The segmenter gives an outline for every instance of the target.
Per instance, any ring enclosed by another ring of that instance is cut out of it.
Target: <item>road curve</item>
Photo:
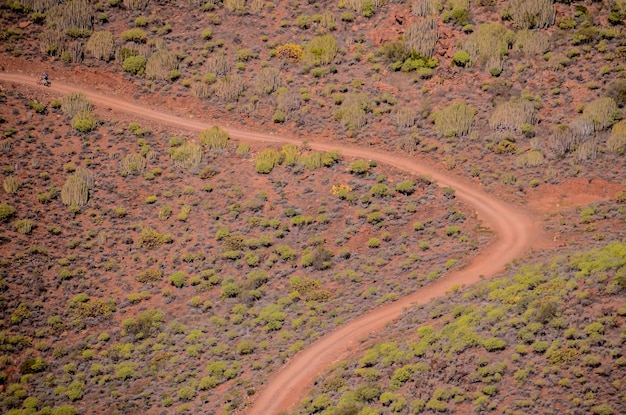
[[[494,232],[493,241],[468,265],[462,269],[447,274],[438,280],[395,302],[374,309],[325,335],[296,355],[272,377],[252,402],[246,413],[250,415],[270,415],[290,410],[305,397],[312,385],[312,381],[328,366],[347,357],[360,340],[381,329],[388,323],[399,317],[403,310],[417,304],[422,304],[449,291],[452,287],[475,284],[483,276],[487,277],[503,271],[506,264],[517,258],[522,257],[543,234],[541,228],[529,215],[518,208],[503,202],[484,192],[475,185],[458,178],[443,174],[430,167],[409,158],[372,149],[335,144],[307,142],[312,149],[325,151],[336,149],[346,156],[374,160],[417,175],[426,174],[440,185],[455,188],[457,196],[473,208],[481,221]],[[64,94],[74,91],[81,91],[96,105],[110,108],[116,111],[134,115],[138,118],[191,131],[203,131],[215,124],[193,119],[188,119],[148,108],[85,88],[54,81],[50,92]],[[231,137],[246,141],[300,144],[302,140],[221,126]],[[36,78],[22,74],[0,72],[0,80],[37,87]]]

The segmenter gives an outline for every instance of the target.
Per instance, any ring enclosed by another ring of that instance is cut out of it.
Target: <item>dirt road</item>
[[[344,156],[375,160],[414,174],[427,174],[440,185],[455,188],[457,196],[473,207],[480,220],[494,232],[494,240],[464,269],[451,272],[435,282],[393,303],[377,308],[329,333],[296,355],[268,381],[246,412],[250,415],[269,415],[288,410],[296,405],[308,393],[313,381],[328,366],[349,356],[360,340],[379,330],[399,316],[404,309],[416,304],[422,304],[449,291],[452,287],[475,284],[483,276],[488,277],[504,270],[505,265],[514,259],[522,257],[536,242],[544,240],[541,228],[528,214],[489,195],[465,180],[441,173],[432,167],[408,158],[369,148],[360,148],[338,144],[317,143],[308,141],[309,146],[314,149],[326,151],[336,149]],[[202,131],[214,125],[195,119],[187,119],[141,106],[132,102],[126,97],[113,97],[82,87],[53,82],[50,92],[65,94],[72,91],[82,91],[97,107],[107,108],[151,122],[164,124],[190,131]],[[242,130],[221,126],[234,138],[245,141],[281,143],[302,143],[298,139]],[[27,75],[0,72],[0,80],[37,87],[35,78]]]

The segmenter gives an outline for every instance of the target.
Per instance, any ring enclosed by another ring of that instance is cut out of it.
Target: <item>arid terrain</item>
[[[4,192],[0,202],[0,409],[9,414],[173,413],[260,414],[572,413],[615,414],[626,412],[626,246],[626,162],[625,2],[489,1],[161,1],[7,0],[0,2],[0,163]],[[50,87],[40,83],[43,72],[49,73]]]

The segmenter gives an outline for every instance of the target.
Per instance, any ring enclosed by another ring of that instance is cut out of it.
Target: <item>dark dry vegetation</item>
[[[342,322],[411,291],[468,260],[489,236],[450,189],[441,189],[424,177],[411,177],[371,163],[289,145],[267,149],[236,142],[217,127],[195,136],[106,115],[76,92],[52,101],[40,92],[2,85],[0,161],[4,193],[0,200],[1,248],[0,409],[11,414],[136,413],[152,412],[229,413],[242,409],[272,372],[308,343]],[[5,0],[0,1],[0,56],[7,68],[33,65],[54,75],[89,69],[133,83],[139,99],[179,98],[219,120],[308,137],[339,140],[433,158],[445,168],[519,200],[574,177],[622,182],[626,146],[625,1],[553,2],[549,0],[272,1],[256,0],[103,1]],[[356,359],[342,363],[323,379],[299,412],[333,414],[452,412],[624,413],[624,247],[613,244],[583,258],[571,252],[511,271],[510,277],[490,281],[409,313]],[[547,219],[547,229],[602,245],[623,237],[625,192],[606,202],[576,208]]]

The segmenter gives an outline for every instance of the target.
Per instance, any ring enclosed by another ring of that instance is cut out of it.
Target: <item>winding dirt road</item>
[[[291,409],[308,393],[313,381],[328,366],[345,358],[358,346],[359,342],[370,334],[379,331],[388,323],[399,317],[403,310],[417,304],[422,304],[449,291],[456,286],[466,286],[478,282],[482,276],[488,277],[503,271],[506,264],[524,255],[535,244],[545,240],[541,226],[526,213],[515,207],[498,200],[462,179],[439,173],[433,167],[422,164],[409,158],[376,150],[335,144],[307,142],[312,149],[325,151],[336,149],[346,156],[374,160],[417,175],[427,174],[440,185],[455,188],[457,196],[473,207],[480,220],[495,233],[493,240],[466,268],[449,273],[435,282],[393,303],[374,309],[366,314],[349,322],[324,336],[296,355],[268,381],[246,412],[250,415],[270,415]],[[185,118],[143,107],[123,99],[110,96],[82,87],[55,82],[49,90],[55,93],[63,94],[73,91],[81,91],[96,105],[152,122],[164,124],[190,131],[202,131],[214,125],[208,122]],[[300,144],[301,140],[220,126],[233,137],[245,141]],[[37,87],[35,77],[21,74],[0,72],[0,80]]]

